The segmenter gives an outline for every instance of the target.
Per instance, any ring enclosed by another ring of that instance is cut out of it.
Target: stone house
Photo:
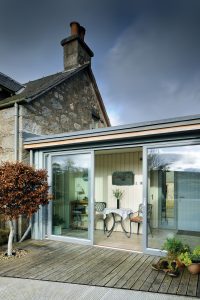
[[[93,74],[91,68],[91,60],[93,53],[84,41],[85,29],[76,22],[71,22],[71,36],[60,41],[64,51],[64,70],[58,73],[29,82],[22,85],[4,74],[0,73],[0,161],[28,160],[27,152],[23,151],[23,139],[29,137],[77,131],[110,126],[110,122]]]

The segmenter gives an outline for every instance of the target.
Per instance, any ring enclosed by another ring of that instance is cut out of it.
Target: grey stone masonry
[[[82,65],[91,61],[91,58],[89,54],[85,49],[83,42],[81,43],[80,44],[80,39],[76,38],[77,39],[69,39],[68,37],[67,42],[63,42],[64,52],[64,69],[66,70]]]
[[[23,131],[39,135],[52,134],[88,129],[92,128],[94,120],[93,121],[92,111],[95,110],[100,117],[99,123],[99,127],[106,127],[106,122],[99,106],[99,103],[87,70],[82,70],[82,71],[55,87],[45,94],[29,103],[23,105]]]
[[[0,110],[0,162],[9,160],[10,161],[14,161],[14,134],[15,116],[15,111],[14,107],[10,107],[2,110]]]

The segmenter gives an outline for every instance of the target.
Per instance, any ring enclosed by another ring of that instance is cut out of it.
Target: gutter
[[[119,134],[137,133],[144,131],[148,133],[151,130],[155,130],[173,128],[184,126],[193,125],[200,125],[200,115],[195,115],[191,116],[175,118],[166,119],[154,121],[143,122],[132,124],[116,126],[94,129],[71,132],[67,132],[58,134],[49,135],[45,135],[34,137],[29,137],[25,138],[24,144],[26,145],[34,143],[39,143],[56,141],[60,141],[84,138],[94,138],[98,137],[100,139],[106,136],[115,136]]]

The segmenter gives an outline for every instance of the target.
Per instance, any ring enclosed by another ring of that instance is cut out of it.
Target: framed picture
[[[134,176],[133,172],[129,171],[122,172],[120,171],[115,171],[112,175],[112,185],[116,185],[120,186],[127,185],[133,185],[134,183]]]

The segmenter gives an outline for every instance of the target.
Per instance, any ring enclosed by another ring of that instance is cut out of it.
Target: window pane
[[[154,148],[148,150],[148,203],[152,205],[152,215],[148,225],[149,229],[152,228],[152,235],[148,232],[148,247],[160,249],[165,239],[170,236],[175,236],[179,239],[190,244],[192,247],[200,243],[200,167],[200,145],[195,145],[193,146],[189,146],[169,147],[153,149]]]
[[[52,234],[57,235],[67,236],[79,238],[88,238],[88,224],[89,186],[90,154],[76,154],[78,155],[55,156],[52,162],[53,194],[54,196],[52,214]]]

